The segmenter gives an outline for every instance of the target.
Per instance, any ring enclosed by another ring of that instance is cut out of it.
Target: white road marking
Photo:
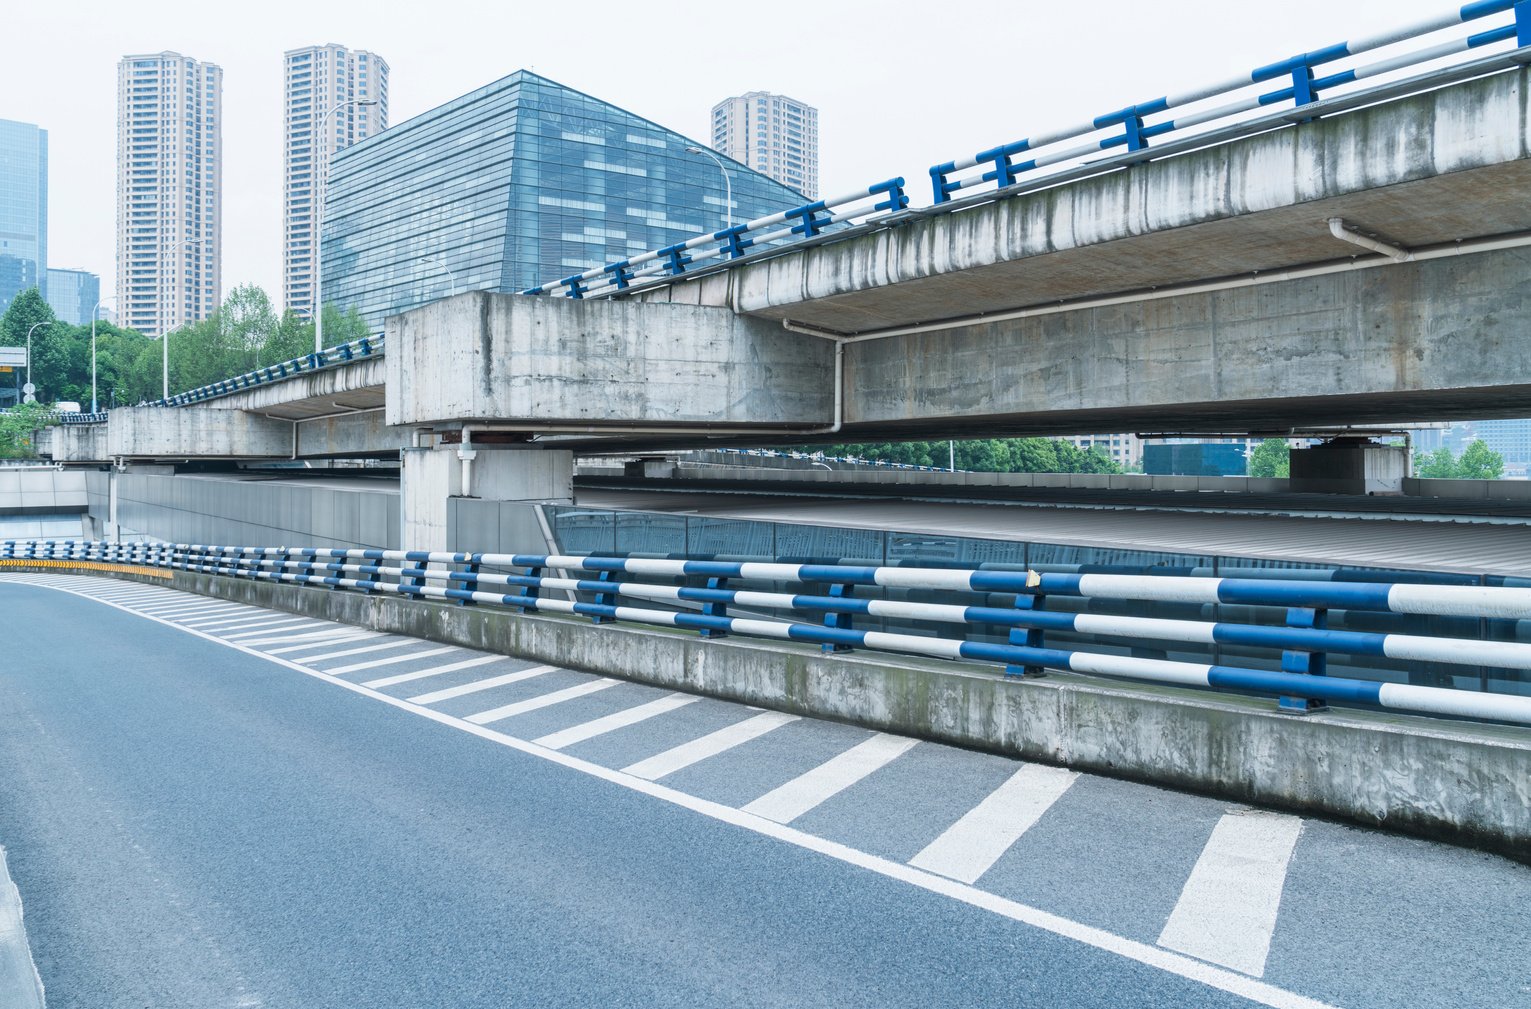
[[[688,705],[701,699],[697,695],[674,693],[665,697],[539,737],[534,742],[555,751],[619,729],[633,725]]]
[[[1174,952],[1108,932],[968,885],[798,830],[743,811],[523,740],[344,680],[333,679],[321,671],[164,620],[148,619],[285,667],[490,742],[608,782],[708,817],[842,862],[1085,945],[1277,1009],[1338,1009],[1332,1005]],[[91,599],[89,594],[63,584],[0,575],[0,580],[28,584]],[[102,602],[131,614],[134,610]]]
[[[1302,828],[1302,820],[1296,816],[1254,810],[1224,815],[1215,827],[1182,892],[1158,940],[1160,945],[1257,977],[1263,975],[1289,863]]]
[[[529,679],[555,671],[558,667],[543,665],[528,668],[459,686],[445,689],[408,698],[410,703],[425,705]]]
[[[353,640],[357,637],[356,628],[348,625],[333,625],[325,630],[295,634],[273,632],[275,637],[242,636],[244,643],[258,647],[263,645],[293,643],[306,641],[318,645],[327,645],[349,640]],[[378,637],[377,632],[370,632],[362,637]]]
[[[743,811],[780,823],[789,823],[887,764],[917,744],[918,740],[878,732],[872,737],[745,805]]]
[[[246,639],[267,636],[278,630],[290,631],[306,628],[316,628],[330,626],[325,622],[305,618],[301,620],[290,621],[279,624],[275,624],[255,630],[241,630],[237,633],[218,635],[232,641],[241,641]]]
[[[333,676],[359,671],[386,665],[394,664],[441,655],[461,650],[454,646],[446,646],[402,655],[370,660],[325,670],[326,675]]]
[[[799,716],[773,711],[769,711],[744,720],[630,765],[622,772],[647,780],[656,780],[750,741],[786,724],[799,720]]]
[[[909,861],[911,865],[968,883],[976,882],[1067,790],[1079,776],[1077,772],[1036,764],[1026,764]]]
[[[305,663],[312,663],[359,654],[375,652],[419,643],[418,639],[406,638],[398,638],[377,644],[312,656],[306,656],[294,661]]]
[[[378,632],[363,632],[340,637],[327,637],[317,641],[310,641],[279,648],[263,649],[267,654],[278,655],[324,647],[331,647],[335,645],[373,639],[378,636]]]
[[[253,628],[267,624],[293,619],[293,614],[258,610],[235,615],[226,615],[218,617],[178,621],[185,626],[214,630],[229,630],[247,627]]]
[[[497,655],[484,655],[452,663],[366,682],[362,685],[374,688],[378,688],[430,677],[505,660],[507,656]]]
[[[190,604],[179,602],[168,603],[151,606],[135,607],[138,612],[158,618],[173,618],[194,613],[207,614],[238,611],[244,608],[244,604],[222,604],[205,602]]]
[[[510,718],[515,716],[574,699],[618,685],[618,680],[606,678],[602,678],[533,698],[486,711],[466,716],[466,721],[478,725]]]
[[[0,1003],[8,1009],[43,1009],[44,1003],[43,985],[32,958],[23,920],[23,908],[19,892],[8,872],[4,849],[0,847]]]

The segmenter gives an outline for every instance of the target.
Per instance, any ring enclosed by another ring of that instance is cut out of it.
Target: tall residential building
[[[60,321],[73,325],[81,325],[91,321],[91,312],[100,300],[100,283],[98,275],[82,270],[49,268],[47,272],[47,300],[55,315]]]
[[[283,303],[286,309],[307,313],[312,310],[316,216],[330,159],[336,153],[387,128],[389,65],[374,52],[352,51],[333,43],[285,52],[285,105]],[[375,101],[377,105],[354,104],[323,118],[345,102]]]
[[[722,228],[730,212],[720,171],[712,160],[685,152],[698,143],[625,110],[523,70],[411,119],[336,155],[328,182],[322,251],[324,301],[343,310],[354,308],[374,327],[389,316],[466,290],[517,292]],[[733,220],[742,221],[801,203],[799,194],[741,164],[729,163]]]
[[[0,119],[0,313],[4,312],[15,296],[36,285],[46,296],[48,139],[47,131],[31,124]]]
[[[817,199],[819,182],[818,137],[818,109],[791,98],[766,92],[751,92],[726,99],[712,108],[712,148],[790,187],[809,199]]]
[[[118,69],[117,291],[119,324],[154,337],[212,314],[221,302],[222,122],[222,68],[171,52],[123,56]]]

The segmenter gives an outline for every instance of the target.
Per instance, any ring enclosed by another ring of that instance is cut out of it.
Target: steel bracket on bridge
[[[1320,651],[1287,650],[1282,652],[1281,667],[1283,672],[1323,676],[1327,675],[1327,653]],[[1286,611],[1286,627],[1314,630],[1327,630],[1328,609],[1293,607]],[[1278,700],[1278,708],[1283,712],[1295,714],[1305,714],[1328,709],[1325,701],[1297,696],[1281,695]]]
[[[850,631],[852,622],[852,614],[848,612],[827,611],[823,619],[824,627],[840,630]],[[831,598],[850,598],[854,593],[855,585],[850,583],[835,583],[830,586],[828,594]],[[821,652],[825,654],[851,651],[853,646],[843,643],[822,643]]]
[[[727,604],[723,602],[708,602],[703,604],[701,611],[704,616],[723,618],[728,617]],[[707,579],[706,588],[710,590],[723,590],[727,588],[728,576],[712,576]],[[727,637],[729,632],[720,629],[702,628],[699,633],[702,638],[717,639]]]
[[[1008,641],[1012,645],[1034,648],[1044,648],[1044,631],[1040,628],[1011,627]],[[1022,611],[1037,611],[1045,608],[1046,596],[1036,592],[1036,594],[1017,594],[1015,601],[1015,609]],[[1045,669],[1041,666],[1021,665],[1006,665],[1005,670],[1006,676],[1017,676],[1027,678],[1038,678],[1046,675]]]

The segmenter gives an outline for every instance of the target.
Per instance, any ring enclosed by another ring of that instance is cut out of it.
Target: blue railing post
[[[1516,43],[1518,47],[1524,47],[1531,46],[1531,0],[1519,0],[1514,9],[1516,24]]]
[[[536,599],[540,597],[541,587],[537,584],[522,585],[518,597],[524,599]],[[542,579],[544,568],[533,566],[526,569],[526,577],[533,579]]]
[[[607,606],[616,606],[617,594],[612,592],[596,592],[594,600],[596,605]],[[597,580],[603,583],[614,583],[618,581],[617,572],[608,569],[599,571]],[[614,618],[609,617],[599,614],[594,614],[591,618],[593,623],[598,624],[613,622]]]
[[[1327,675],[1327,656],[1325,652],[1287,650],[1282,652],[1281,667],[1283,672],[1321,676]],[[1328,609],[1292,607],[1288,609],[1286,615],[1286,626],[1296,628],[1322,630],[1327,628]],[[1278,704],[1279,710],[1289,713],[1303,714],[1326,709],[1328,705],[1325,701],[1297,696],[1284,695],[1279,697]]]
[[[702,615],[710,617],[728,617],[727,604],[723,602],[707,602],[702,605]],[[718,590],[727,589],[728,576],[712,576],[708,578],[706,587],[711,590]],[[702,628],[699,633],[701,637],[712,639],[727,637],[729,632],[723,630],[707,628]]]
[[[1040,628],[1011,627],[1008,639],[1010,645],[1038,648],[1044,647],[1044,631]],[[1034,594],[1017,594],[1015,601],[1015,609],[1026,612],[1044,609],[1046,597],[1039,592]],[[1040,666],[1007,665],[1004,672],[1008,676],[1018,676],[1028,678],[1038,678],[1046,675],[1045,669]]]
[[[463,574],[473,576],[469,578],[463,579],[461,583],[464,588],[470,591],[476,591],[478,587],[477,577],[480,572],[482,554],[470,554],[468,559],[464,564]],[[477,605],[477,601],[470,599],[457,599],[458,606],[472,606]]]
[[[843,630],[850,630],[852,625],[852,614],[848,612],[827,611],[822,621],[825,627]],[[835,583],[830,586],[828,595],[832,598],[850,598],[854,593],[855,585],[850,583]],[[851,645],[839,643],[823,643],[820,651],[826,654],[852,651]]]

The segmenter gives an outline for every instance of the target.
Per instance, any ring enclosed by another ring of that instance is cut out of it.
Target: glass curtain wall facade
[[[81,325],[90,322],[90,313],[100,299],[100,284],[98,275],[83,270],[48,269],[47,300],[59,320],[72,325]]]
[[[377,330],[387,316],[468,290],[518,291],[725,227],[724,177],[710,157],[685,153],[698,143],[617,107],[523,70],[335,154],[328,180],[322,250],[324,301],[345,311],[354,308]],[[745,166],[725,159],[731,182],[735,223],[802,204],[801,194]]]
[[[24,291],[35,286],[46,296],[48,139],[47,131],[31,124],[0,119],[0,313],[4,312],[14,298]]]

